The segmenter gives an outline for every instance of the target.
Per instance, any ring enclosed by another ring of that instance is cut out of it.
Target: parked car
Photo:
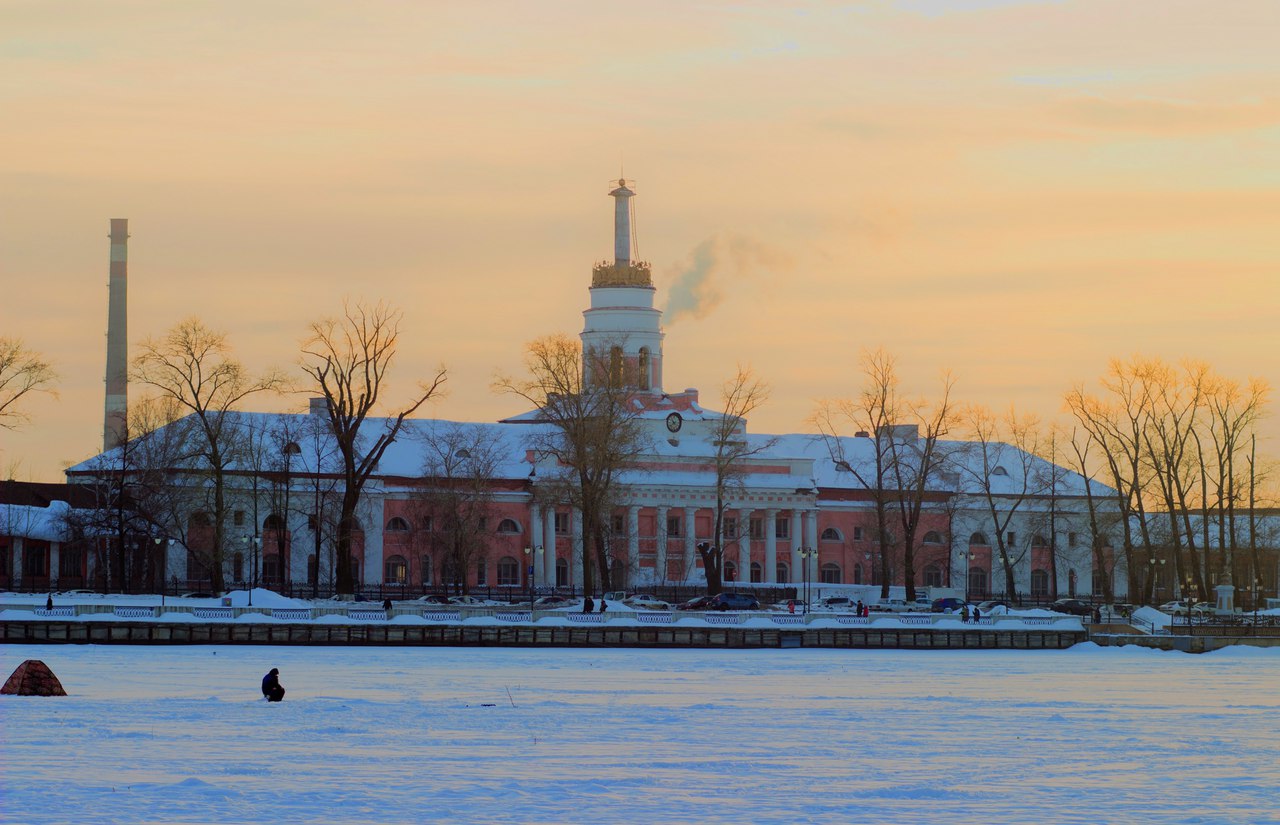
[[[882,608],[876,612],[883,612],[902,613],[911,612],[916,609],[913,603],[909,603],[903,599],[882,599],[877,605],[873,605],[871,609]]]
[[[548,609],[563,607],[574,601],[567,597],[559,595],[548,595],[537,598],[533,603],[533,607],[537,608]]]
[[[447,597],[434,594],[429,594],[417,598],[416,601],[431,605],[443,606],[452,604],[452,600]]]
[[[930,612],[937,613],[954,613],[959,611],[966,603],[964,599],[949,597],[933,599],[930,608]]]
[[[705,609],[722,611],[731,610],[761,610],[760,602],[756,596],[746,593],[721,593],[711,597],[711,604]]]
[[[634,594],[627,598],[621,600],[622,604],[632,608],[647,610],[669,610],[671,606],[666,602],[659,599],[653,596],[644,594]]]
[[[1093,612],[1093,607],[1087,603],[1079,599],[1066,598],[1064,599],[1059,599],[1051,604],[1048,609],[1054,612],[1084,617],[1092,616]]]
[[[495,602],[475,596],[464,595],[462,596],[452,597],[451,603],[455,605],[464,606],[493,606]]]
[[[706,610],[714,609],[712,605],[714,597],[708,596],[699,596],[682,603],[676,606],[677,610],[687,611]]]
[[[815,609],[831,611],[849,611],[853,609],[854,605],[854,601],[848,597],[840,596],[834,596],[821,599],[814,607]]]
[[[190,598],[194,599],[199,598],[217,598],[217,596],[211,592],[199,591],[191,591],[189,592],[185,592],[179,595],[179,598]]]

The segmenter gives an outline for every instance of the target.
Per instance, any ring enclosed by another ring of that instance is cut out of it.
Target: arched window
[[[270,553],[263,556],[261,572],[263,584],[270,586],[280,584],[282,580],[282,567],[280,554],[274,553]]]
[[[407,560],[402,556],[398,555],[394,555],[387,558],[384,567],[384,583],[389,584],[407,584]]]
[[[750,566],[750,580],[754,583],[759,583],[763,581],[762,576],[762,566],[757,562],[752,562]]]
[[[623,386],[623,349],[619,346],[613,346],[610,351],[609,374],[609,382],[611,386],[618,387]]]
[[[1044,536],[1038,533],[1033,535],[1032,542],[1032,548],[1048,548],[1048,543]]]
[[[984,596],[989,594],[989,580],[988,571],[982,567],[974,566],[969,568],[968,577],[968,593],[970,597]]]
[[[842,583],[842,576],[840,566],[834,563],[826,563],[821,566],[820,571],[820,581],[825,584],[838,584]]]
[[[725,561],[723,567],[723,577],[725,582],[735,582],[737,579],[737,566],[731,561]]]
[[[776,566],[776,580],[778,584],[785,584],[789,583],[789,566],[784,562],[778,562]]]
[[[1034,597],[1046,597],[1049,593],[1049,576],[1048,572],[1042,569],[1034,569],[1031,575],[1031,595]]]
[[[650,351],[648,347],[642,347],[639,352],[638,367],[638,385],[640,389],[645,390],[650,389],[652,379],[650,374],[651,366]]]
[[[833,527],[828,527],[820,534],[820,540],[825,541],[842,541],[843,539],[842,535],[838,529]]]
[[[969,543],[971,546],[975,545],[988,546],[988,541],[983,533],[979,532],[974,532],[969,539]]]
[[[1092,595],[1097,596],[1102,596],[1105,592],[1104,586],[1106,578],[1102,570],[1095,569],[1092,574]]]
[[[942,565],[935,563],[930,563],[924,568],[923,575],[923,580],[926,587],[938,588],[943,586],[944,580],[944,573]]]
[[[390,532],[408,532],[410,528],[408,522],[403,518],[397,516],[391,518],[386,525],[386,530]]]
[[[502,519],[498,526],[497,532],[501,534],[517,534],[521,532],[519,524],[515,520],[507,518],[509,519]]]
[[[281,530],[285,529],[285,523],[283,518],[278,514],[272,513],[266,517],[263,523],[264,530]]]
[[[497,576],[498,575],[498,586],[517,586],[520,582],[520,570],[518,562],[513,557],[504,557],[498,560]]]
[[[1001,466],[997,466],[991,470],[991,476],[1007,476],[1008,474],[1007,470]]]
[[[926,544],[943,544],[943,539],[939,532],[935,531],[929,531],[924,535],[923,542]]]

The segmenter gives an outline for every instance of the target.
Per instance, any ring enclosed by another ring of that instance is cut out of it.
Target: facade
[[[584,547],[581,513],[554,496],[556,465],[531,447],[552,427],[533,411],[493,423],[407,420],[366,487],[353,544],[354,579],[366,586],[429,588],[440,586],[524,588],[581,587]],[[631,205],[635,193],[621,179],[610,194],[615,200],[615,260],[594,265],[581,340],[585,350],[608,354],[608,380],[625,382],[649,443],[640,462],[621,477],[621,492],[610,523],[611,569],[606,589],[638,589],[705,582],[696,545],[712,540],[716,497],[712,435],[721,415],[703,405],[696,388],[670,392],[663,387],[664,339],[648,264],[631,260]],[[1017,594],[1045,599],[1102,593],[1105,576],[1119,598],[1129,590],[1117,530],[1094,537],[1083,477],[1010,446],[944,442],[945,467],[927,482],[915,550],[915,586],[956,589],[976,598],[1007,594],[1006,562]],[[882,562],[874,493],[857,470],[873,462],[877,438],[897,438],[908,454],[919,437],[910,425],[831,440],[815,434],[755,435],[743,425],[737,435],[761,449],[743,462],[723,527],[725,586],[819,584],[823,586],[904,584],[904,547],[892,527],[885,538],[890,549]],[[232,473],[232,508],[225,523],[224,574],[228,582],[322,590],[334,579],[333,518],[339,494],[322,402],[305,415],[237,413],[237,426],[276,446],[266,460]],[[196,468],[169,468],[168,477],[193,491],[162,531],[174,541],[164,566],[169,586],[200,589],[212,534]],[[447,461],[470,451],[487,454],[480,516],[473,499],[468,553],[461,555],[449,517],[461,504],[443,493],[464,486]],[[70,482],[93,482],[122,461],[110,450],[67,471]],[[1092,498],[1104,500],[1115,492],[1094,482]]]

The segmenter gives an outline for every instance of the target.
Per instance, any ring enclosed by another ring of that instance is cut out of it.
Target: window
[[[279,584],[282,580],[282,569],[281,560],[279,554],[272,553],[264,556],[262,560],[262,566],[261,570],[263,583],[270,585]]]
[[[243,553],[237,552],[233,554],[232,567],[232,575],[233,581],[240,582],[246,581],[243,574],[243,561],[244,563]]]
[[[423,555],[420,560],[420,576],[422,585],[430,585],[432,581],[433,570],[430,555]]]
[[[497,530],[498,534],[516,534],[520,533],[520,527],[516,521],[512,519],[503,519],[499,524]]]
[[[555,564],[556,578],[556,587],[567,587],[569,584],[569,568],[566,559],[557,559]]]
[[[969,568],[968,577],[968,591],[970,596],[978,596],[987,595],[989,591],[989,578],[987,570],[984,568],[975,566]]]
[[[554,515],[554,530],[557,535],[567,535],[570,531],[570,521],[568,513],[556,512]]]
[[[479,559],[476,563],[476,586],[487,586],[487,567],[485,559]]]
[[[285,524],[284,520],[280,515],[273,513],[264,520],[263,526],[264,530],[281,530],[285,529]]]
[[[1077,533],[1073,532],[1069,532],[1067,536],[1068,546],[1071,547],[1076,547],[1078,539]]]
[[[778,584],[785,584],[789,583],[789,566],[783,562],[778,562],[776,566],[776,580]]]
[[[648,347],[642,347],[639,352],[639,357],[637,370],[638,374],[638,387],[643,390],[650,390],[651,382],[651,378],[650,351]]]
[[[384,566],[384,583],[391,584],[398,584],[402,585],[407,583],[407,563],[405,557],[398,555],[393,555],[386,560]]]
[[[749,538],[753,540],[762,540],[764,536],[763,520],[759,518],[751,518],[749,521]]]
[[[612,532],[617,536],[626,535],[625,516],[619,513],[615,513],[612,517]]]
[[[760,564],[756,562],[752,562],[750,566],[750,581],[754,583],[759,583],[763,581],[762,576],[762,568]]]
[[[864,574],[862,565],[859,563],[854,565],[853,572],[853,584],[858,585],[864,584]]]
[[[736,518],[727,518],[723,518],[722,527],[723,538],[728,540],[737,539],[737,528],[738,524]]]
[[[991,476],[1007,476],[1008,474],[1007,470],[1001,466],[997,466],[991,470]]]
[[[488,521],[489,521],[487,517],[481,516],[478,521],[478,531],[483,532],[488,530]]]
[[[822,564],[820,571],[820,579],[823,584],[838,584],[842,582],[840,565],[832,563]]]
[[[233,519],[234,525],[239,526],[243,526],[245,519],[245,512],[241,510],[234,511]]]
[[[392,517],[387,523],[386,530],[390,532],[409,532],[409,526],[406,520],[400,517]]]
[[[969,539],[969,543],[971,546],[976,545],[986,546],[988,542],[984,534],[980,532],[974,532]]]
[[[790,536],[790,521],[785,519],[779,519],[775,521],[775,538],[780,539],[788,539]]]
[[[1092,576],[1092,593],[1095,597],[1104,595],[1105,589],[1104,590],[1105,578],[1103,571],[1095,569]]]
[[[853,537],[855,541],[860,541],[864,540],[864,535],[863,528],[859,526],[854,528],[854,535]]]
[[[318,583],[318,566],[316,557],[313,553],[308,556],[307,569],[308,582],[314,583]]]
[[[433,516],[427,515],[422,518],[422,529],[427,532],[430,532],[434,530],[434,525]]]
[[[1049,547],[1047,541],[1042,534],[1034,534],[1032,540],[1032,547],[1041,549]]]
[[[677,537],[681,535],[680,530],[680,516],[672,516],[668,515],[666,529],[668,537]]]
[[[64,546],[60,551],[59,566],[59,577],[79,578],[83,576],[84,569],[83,562],[83,552],[78,548],[72,548]],[[8,567],[3,571],[8,574]]]
[[[735,582],[737,579],[737,565],[731,561],[725,561],[723,566],[724,580],[726,582]]]
[[[923,572],[923,582],[926,587],[939,588],[943,586],[944,582],[944,572],[941,564],[933,563],[926,566]]]
[[[515,586],[519,584],[519,565],[515,559],[510,557],[504,557],[498,561],[498,586]]]
[[[942,538],[939,532],[935,531],[929,531],[924,535],[923,542],[926,544],[942,544],[943,542]]]
[[[1034,569],[1031,575],[1031,595],[1034,597],[1046,597],[1049,593],[1049,576],[1046,570],[1040,569]]]
[[[623,385],[623,353],[622,348],[618,346],[613,346],[610,352],[609,375],[609,382],[611,386],[618,387]]]
[[[842,537],[839,531],[833,527],[829,527],[822,531],[820,536],[820,540],[825,541],[841,541]]]
[[[1006,547],[1016,547],[1017,539],[1017,535],[1015,531],[1010,531],[1006,533]]]

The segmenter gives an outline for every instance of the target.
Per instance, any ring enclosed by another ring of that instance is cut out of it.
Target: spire
[[[634,191],[629,189],[624,178],[618,178],[618,187],[609,193],[615,200],[615,265],[622,267],[628,267],[631,261],[631,239],[629,199],[635,195]]]
[[[105,384],[106,388],[104,419],[104,451],[123,445],[127,439],[127,365],[128,361],[127,338],[127,255],[128,219],[114,218],[110,220],[110,256],[107,354]]]

